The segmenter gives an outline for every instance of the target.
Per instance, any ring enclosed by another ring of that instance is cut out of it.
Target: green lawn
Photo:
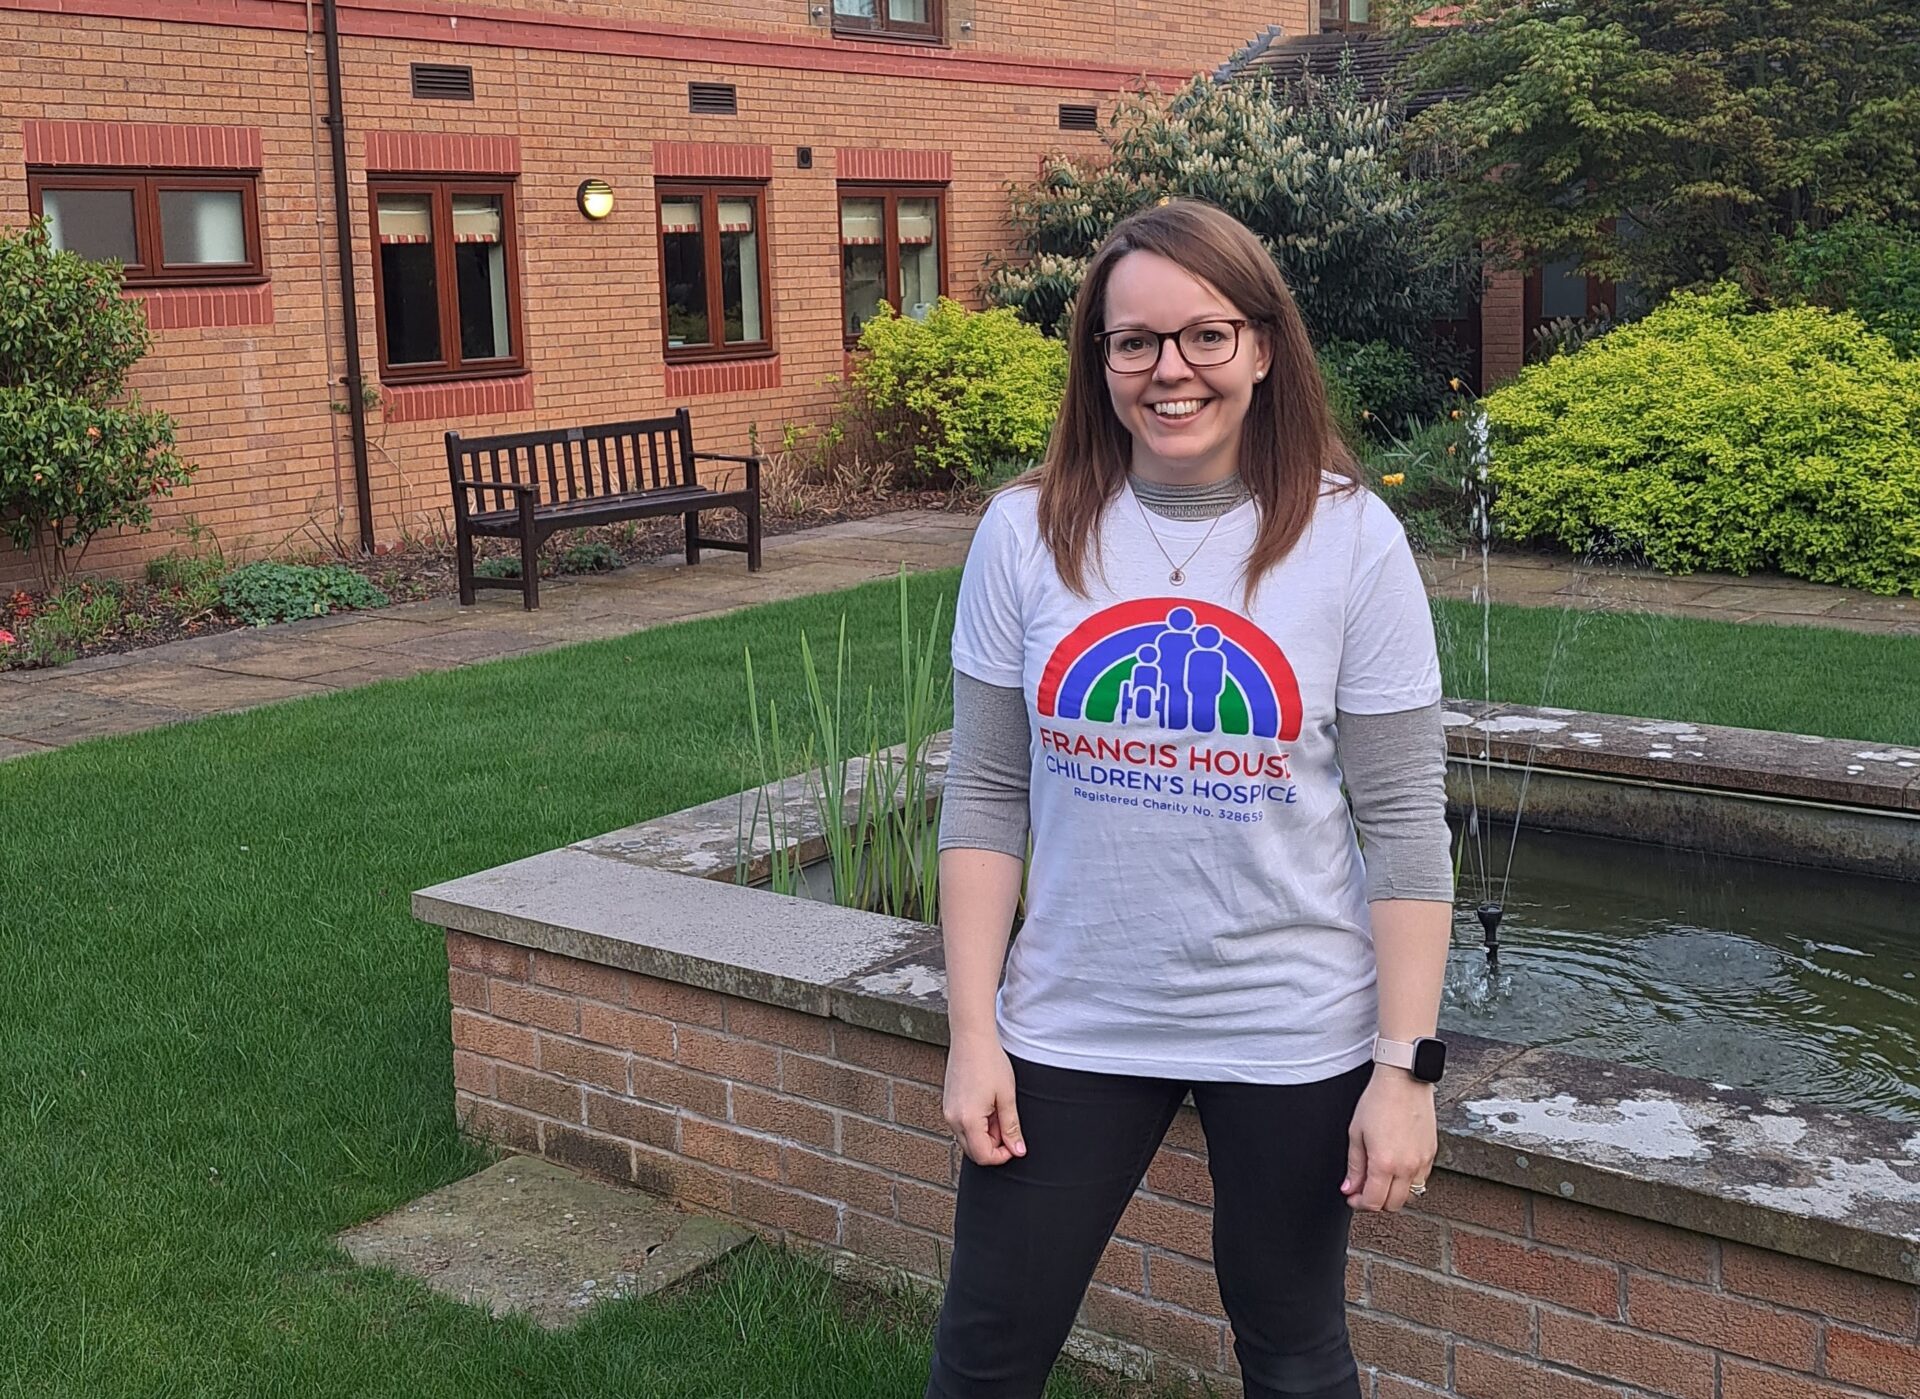
[[[1728,623],[1636,613],[1609,613],[1496,605],[1491,610],[1491,678],[1484,665],[1481,606],[1444,600],[1434,607],[1448,697],[1532,704],[1920,746],[1920,638],[1861,635],[1827,628]]]
[[[752,643],[760,685],[798,709],[797,630],[826,639],[844,607],[861,674],[892,677],[892,584],[194,724],[0,765],[0,958],[8,983],[0,1039],[0,1394],[84,1396],[696,1396],[900,1396],[917,1393],[925,1369],[925,1316],[901,1307],[846,1321],[821,1273],[761,1249],[681,1300],[616,1306],[558,1338],[430,1297],[421,1287],[344,1267],[331,1233],[474,1170],[484,1158],[453,1132],[442,939],[408,915],[408,891],[723,794],[745,784],[740,648]],[[928,613],[944,577],[914,580],[915,605]]]
[[[817,1271],[760,1249],[675,1300],[617,1305],[558,1338],[433,1299],[419,1287],[344,1267],[331,1233],[476,1169],[483,1156],[453,1133],[443,954],[438,934],[409,917],[408,891],[723,794],[747,775],[740,651],[751,643],[760,686],[792,711],[800,705],[796,633],[826,641],[845,609],[858,675],[895,676],[892,583],[605,642],[235,715],[0,765],[0,961],[8,980],[0,1038],[0,1394],[111,1396],[407,1395],[876,1396],[916,1394],[925,1361],[924,1310],[886,1305],[851,1316]],[[1597,617],[1572,622],[1496,609],[1494,693],[1503,698],[1912,742],[1920,641]],[[911,580],[916,617],[955,585],[952,572]],[[1442,631],[1477,639],[1478,616],[1449,606]],[[1453,658],[1448,692],[1482,694]],[[1577,638],[1543,679],[1560,625]],[[1068,1375],[1056,1395],[1096,1392]]]

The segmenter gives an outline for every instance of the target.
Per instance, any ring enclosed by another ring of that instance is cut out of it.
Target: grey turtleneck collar
[[[1237,473],[1216,482],[1189,484],[1168,484],[1148,480],[1129,472],[1128,483],[1134,494],[1144,508],[1165,518],[1188,520],[1213,518],[1230,510],[1249,498],[1249,491]]]

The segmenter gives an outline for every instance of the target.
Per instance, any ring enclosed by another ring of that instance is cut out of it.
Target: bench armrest
[[[532,494],[538,500],[538,483],[523,483],[508,481],[471,480],[463,478],[455,478],[453,483],[456,487],[474,489]]]
[[[746,468],[745,476],[748,489],[758,493],[760,473],[765,459],[762,455],[747,455],[697,451],[692,454],[695,461],[710,461],[740,464]]]

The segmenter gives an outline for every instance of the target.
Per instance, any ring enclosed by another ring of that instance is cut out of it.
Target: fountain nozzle
[[[1485,944],[1488,949],[1497,951],[1499,944],[1499,928],[1504,916],[1504,907],[1500,903],[1482,903],[1476,910],[1476,915],[1483,928],[1485,936]]]

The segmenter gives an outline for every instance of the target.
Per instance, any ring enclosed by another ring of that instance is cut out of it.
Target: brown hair
[[[1222,209],[1198,201],[1177,200],[1135,213],[1118,224],[1090,262],[1079,296],[1070,340],[1067,384],[1047,455],[1038,467],[1011,484],[1038,486],[1038,526],[1062,579],[1073,592],[1085,597],[1087,556],[1096,544],[1102,509],[1126,485],[1132,438],[1113,410],[1094,333],[1102,328],[1106,294],[1114,267],[1127,254],[1142,250],[1164,257],[1217,291],[1268,338],[1273,358],[1267,378],[1255,383],[1243,428],[1237,467],[1258,509],[1258,530],[1245,569],[1245,599],[1249,602],[1260,579],[1289,553],[1311,521],[1325,472],[1335,476],[1339,493],[1361,488],[1359,474],[1333,423],[1322,378],[1303,320],[1270,255],[1252,232]]]

